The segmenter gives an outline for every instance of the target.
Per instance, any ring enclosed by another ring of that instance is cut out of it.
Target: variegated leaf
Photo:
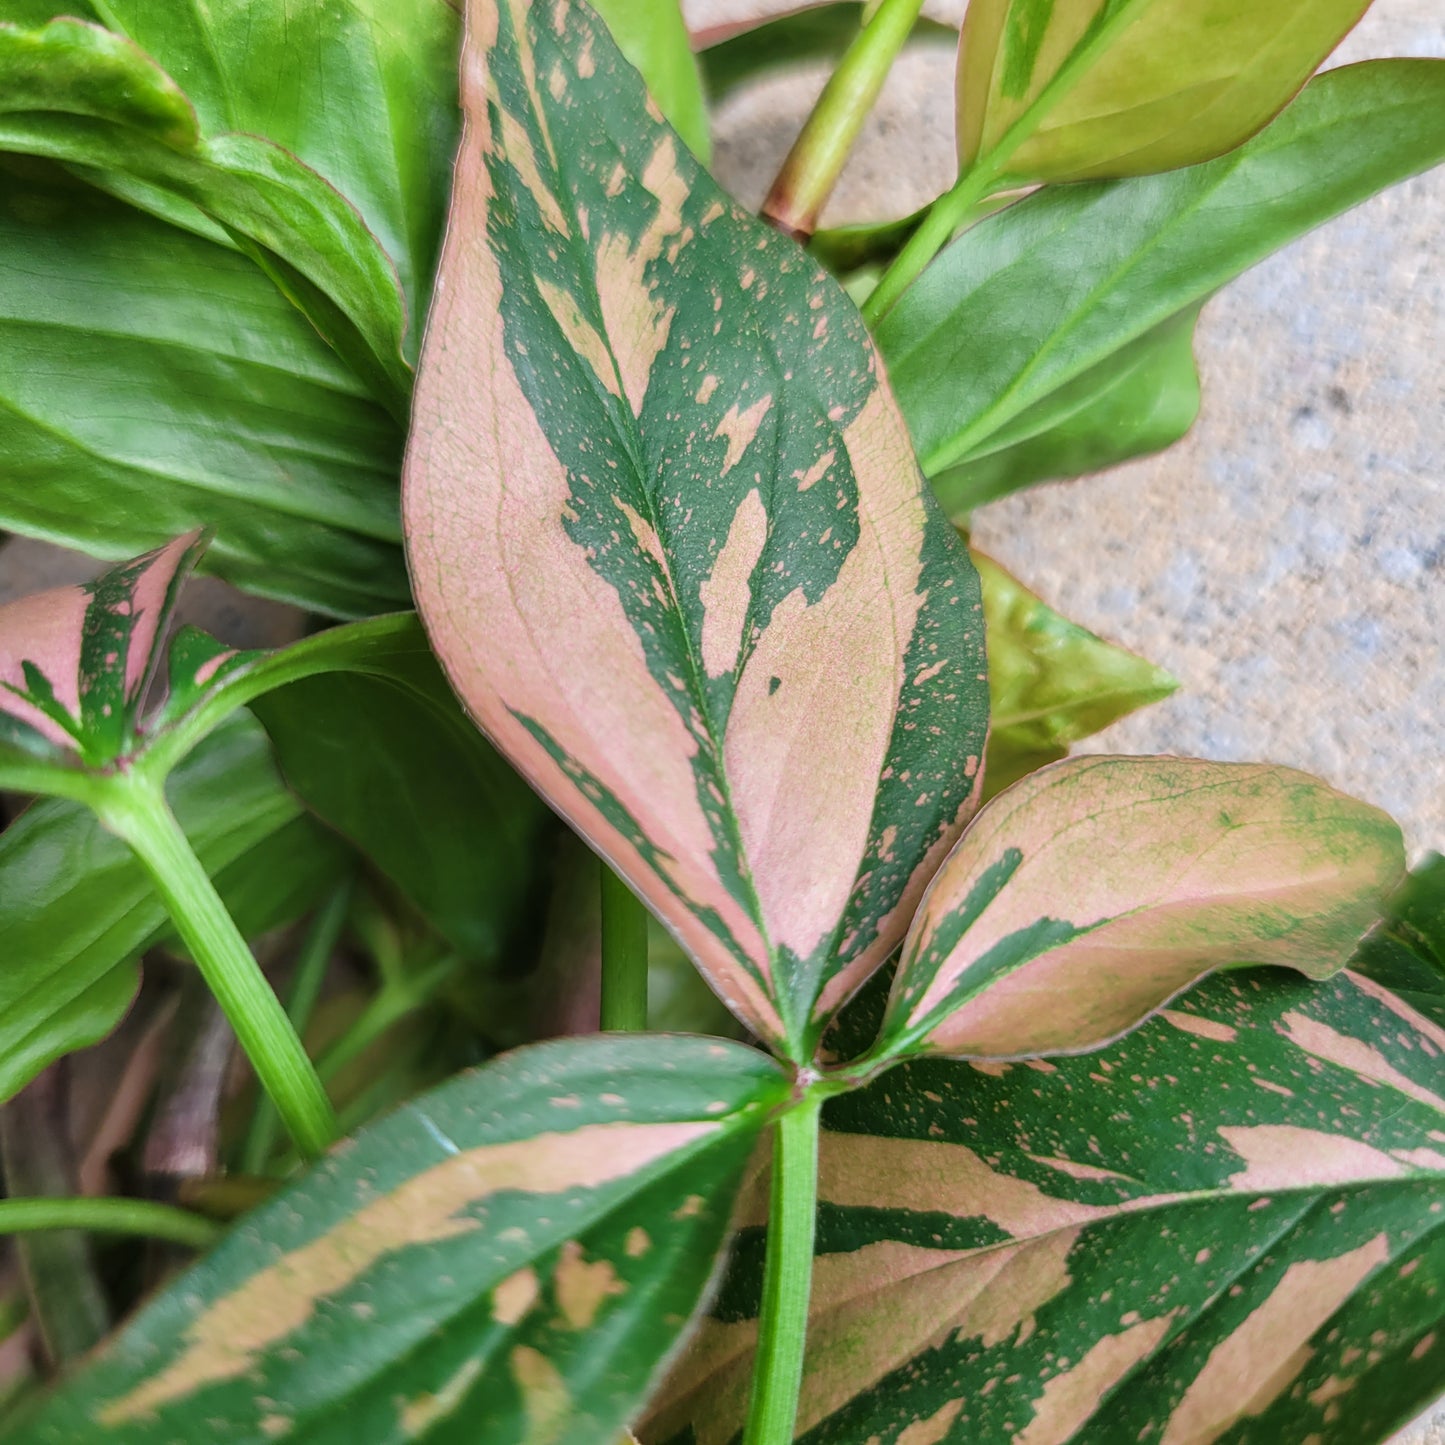
[[[1146,174],[1205,161],[1239,144],[1273,118],[1368,8],[1371,0],[1072,0],[972,0],[966,13],[959,54],[958,127],[960,159],[965,168],[979,161],[1019,182]]]
[[[468,1441],[468,1445],[613,1445],[681,1336],[709,1281],[740,1175],[761,1127],[787,1090],[779,1068],[757,1051],[724,1040],[638,1036],[575,1040],[523,1049],[445,1085],[357,1136],[291,1189],[248,1216],[212,1254],[154,1303],[25,1427],[7,1437],[16,1445],[70,1445],[89,1438],[128,1445],[207,1439],[249,1445]]]
[[[977,575],[924,489],[875,353],[851,302],[802,251],[735,207],[688,156],[590,11],[572,0],[472,0],[464,69],[467,118],[437,302],[424,348],[403,502],[418,607],[457,690],[490,737],[664,919],[740,1019],[794,1056],[806,1056],[823,1021],[896,945],[922,889],[970,811],[987,718]]]
[[[1445,1026],[1445,856],[1433,852],[1413,871],[1391,900],[1385,919],[1364,939],[1351,967],[1386,986],[1436,1023]]]
[[[1405,870],[1402,834],[1389,816],[1293,769],[1173,758],[1083,757],[1054,764],[1022,780],[988,805],[939,871],[911,927],[894,982],[879,1055],[922,1051],[991,1058],[1082,1052],[1120,1035],[1213,968],[1251,964],[1283,964],[1320,979],[1342,968]]]
[[[60,757],[72,750],[91,765],[112,762],[134,742],[145,690],[159,663],[167,623],[182,584],[209,540],[202,534],[191,534],[135,559],[112,567],[91,583],[41,592],[0,608],[0,741],[30,753]]]
[[[1420,1410],[1445,1380],[1445,1032],[1377,985],[1347,973],[1324,985],[1265,972],[1216,977],[1104,1054],[1006,1065],[919,1059],[826,1109],[813,1304],[797,1440],[818,1445],[1375,1445]],[[727,1445],[737,1439],[745,1405],[761,1276],[764,1191],[750,1192],[728,1277],[706,1325],[670,1377],[639,1434],[645,1445]],[[878,1015],[854,1018],[845,1053],[865,1043]]]

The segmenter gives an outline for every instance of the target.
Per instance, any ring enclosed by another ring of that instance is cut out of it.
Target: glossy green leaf
[[[1370,0],[1051,0],[970,0],[961,37],[958,79],[958,139],[961,164],[966,168],[980,161],[1017,182],[1147,174],[1196,163],[1221,155],[1253,134],[1284,106],[1370,5]]]
[[[1054,764],[1022,780],[987,806],[936,874],[905,940],[880,1045],[882,1054],[921,1051],[990,1058],[1083,1052],[1118,1037],[1211,969],[1252,964],[1282,964],[1319,979],[1343,967],[1404,873],[1403,840],[1393,819],[1305,774],[1277,766],[1227,764],[1188,759],[1083,757]]]
[[[137,986],[135,959],[141,949],[167,929],[165,910],[142,867],[124,843],[105,830],[86,806],[65,799],[35,802],[0,834],[0,954],[7,962],[0,974],[0,1098],[12,1095],[53,1059],[102,1039],[123,1017]],[[257,932],[289,920],[315,900],[297,885],[309,876],[318,894],[335,874],[335,844],[302,818],[300,805],[280,782],[263,730],[243,713],[228,721],[171,775],[166,795],[206,869],[221,882],[226,900],[244,905],[248,925]],[[256,884],[289,860],[292,877],[265,907],[251,904]]]
[[[471,1445],[614,1445],[697,1308],[711,1276],[737,1184],[757,1134],[787,1090],[778,1068],[759,1052],[721,1040],[637,1035],[569,1041],[524,1049],[446,1084],[362,1133],[292,1188],[247,1217],[212,1254],[146,1311],[42,1412],[10,1437],[18,1445],[64,1445],[93,1436],[122,1445],[158,1445],[223,1429],[227,1442],[394,1445],[465,1440]]]
[[[1240,150],[1213,162],[1162,176],[1046,189],[967,230],[913,285],[878,326],[878,341],[925,471],[931,476],[996,450],[995,438],[1030,415],[1047,417],[1059,394],[1084,382],[1124,349],[1193,311],[1220,286],[1285,243],[1389,185],[1445,160],[1445,61],[1401,60],[1368,63],[1333,71],[1312,82],[1272,125]]]
[[[988,652],[991,724],[985,759],[984,797],[991,798],[1028,773],[1065,756],[1073,743],[1083,740],[1139,708],[1169,696],[1179,685],[1171,675],[1136,655],[1107,642],[1057,613],[992,559],[974,549],[971,555],[981,578]]]
[[[47,590],[0,607],[0,736],[12,746],[43,756],[42,742],[63,755],[69,751],[94,768],[111,764],[135,747],[146,690],[160,663],[167,626],[180,589],[205,546],[205,539],[192,533],[153,552],[115,566],[85,585]]]
[[[642,77],[661,112],[704,166],[709,162],[711,151],[710,125],[701,75],[678,0],[594,0],[593,7],[605,22],[622,53]]]
[[[1385,919],[1364,939],[1351,967],[1386,986],[1420,1012],[1445,1028],[1445,856],[1433,852],[1413,871],[1390,902]]]
[[[1036,483],[1099,471],[1169,447],[1188,433],[1199,413],[1201,394],[1192,341],[1200,309],[1190,307],[1130,343],[1019,414],[986,439],[976,456],[933,477],[933,488],[951,517],[965,516],[976,507]]]
[[[241,586],[333,614],[354,615],[406,605],[408,594],[399,541],[396,487],[401,438],[397,428],[275,287],[246,258],[117,203],[37,162],[0,158],[0,469],[0,526],[112,558],[140,552],[202,525],[217,529],[208,567]]]
[[[404,416],[411,375],[401,355],[406,311],[392,264],[358,213],[332,185],[281,147],[257,135],[202,134],[186,97],[150,57],[130,42],[83,21],[59,19],[36,31],[0,26],[0,80],[10,72],[19,80],[0,98],[0,149],[110,170],[194,206],[271,273],[325,339],[399,416]],[[150,100],[151,117],[136,98]]]
[[[539,903],[539,838],[551,815],[465,718],[432,659],[425,656],[404,680],[337,673],[295,683],[258,699],[252,706],[271,735],[286,782],[313,810],[357,845],[462,955],[491,962],[507,961]]]
[[[106,0],[107,23],[117,26],[183,86],[207,136],[241,135],[265,138],[322,177],[357,209],[396,267],[410,312],[409,349],[415,354],[439,244],[459,119],[457,104],[458,7],[445,0],[342,0],[326,5],[270,0],[179,7],[170,0]],[[75,13],[57,2],[53,13]]]
[[[1445,1368],[1445,1158],[1441,1063],[1445,1032],[1377,985],[1345,975],[1318,986],[1272,971],[1214,978],[1107,1053],[984,1067],[943,1060],[916,1060],[825,1111],[813,1308],[797,1440],[804,1445],[1123,1445],[1377,1445],[1437,1395]],[[728,1445],[742,1422],[761,1273],[762,1215],[749,1211],[711,1318],[663,1388],[654,1420],[638,1430],[646,1445]],[[867,1042],[866,1025],[839,1042],[846,1052]]]
[[[645,105],[639,81],[583,7],[475,2],[470,11],[468,116],[442,274],[423,359],[403,499],[419,611],[460,696],[495,744],[660,915],[737,1015],[762,1037],[805,1056],[824,1020],[896,945],[923,886],[972,808],[987,714],[977,576],[919,480],[904,430],[859,317],[840,289],[793,245],[730,203]]]

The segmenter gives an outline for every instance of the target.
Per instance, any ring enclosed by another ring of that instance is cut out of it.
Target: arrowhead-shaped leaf
[[[1288,768],[1180,759],[1085,757],[1057,763],[1024,779],[987,806],[941,868],[910,929],[895,978],[879,1053],[923,1051],[988,1058],[1083,1052],[1120,1036],[1212,968],[1277,963],[1320,979],[1342,968],[1405,870],[1400,830],[1385,814]]]
[[[966,167],[1002,149],[999,170],[1018,182],[1145,174],[1200,162],[1222,154],[1250,136],[1281,109],[1365,11],[1369,0],[1073,0],[970,0],[961,37],[958,80],[960,161]]]
[[[1179,685],[1170,675],[1136,655],[1103,640],[1057,613],[992,559],[974,549],[971,553],[982,583],[989,664],[991,727],[986,751],[984,797],[993,797],[1028,773],[1065,756],[1071,746],[1143,706],[1169,696]]]
[[[1312,82],[1271,126],[1239,150],[1216,161],[1161,176],[1045,189],[968,229],[907,291],[878,326],[878,341],[925,471],[932,477],[952,466],[976,461],[1058,422],[1072,399],[1088,399],[1132,353],[1125,351],[1172,321],[1181,325],[1216,289],[1285,243],[1394,183],[1445,160],[1445,61],[1398,60],[1367,63],[1330,72]],[[944,500],[961,509],[1000,494],[986,473],[974,483],[965,475]],[[1168,365],[1184,376],[1182,353]]]
[[[0,157],[0,469],[0,525],[110,558],[140,552],[198,526],[214,526],[219,534],[207,565],[242,587],[334,615],[358,615],[408,605],[396,504],[401,432],[283,294],[245,257],[108,198],[29,158]]]
[[[168,621],[180,589],[206,544],[206,537],[191,533],[151,553],[114,567],[89,584],[44,591],[0,608],[0,708],[7,741],[39,751],[35,733],[57,749],[74,748],[89,765],[111,764],[134,744],[146,689],[159,664]]]
[[[423,358],[403,501],[418,606],[459,695],[504,753],[661,915],[733,1010],[762,1037],[804,1057],[826,1017],[895,946],[923,887],[971,808],[987,715],[977,580],[960,545],[920,483],[900,419],[856,309],[802,251],[732,205],[647,107],[639,81],[584,5],[474,1],[467,40],[468,115],[439,290]]]
[[[805,1445],[930,1445],[947,1441],[1021,1445],[1377,1445],[1438,1394],[1445,1365],[1445,1101],[1441,1091],[1445,1032],[1377,985],[1345,975],[1323,985],[1266,972],[1215,978],[1109,1051],[1085,1058],[980,1067],[946,1060],[918,1060],[826,1108],[813,1302],[797,1439]],[[646,1445],[728,1445],[743,1421],[761,1278],[763,1214],[748,1210],[714,1313],[662,1389],[653,1419],[638,1430]],[[846,1053],[868,1041],[866,1027],[840,1041]]]
[[[466,1440],[472,1445],[551,1441],[573,1445],[613,1445],[677,1343],[710,1280],[740,1176],[761,1128],[788,1090],[779,1068],[758,1051],[720,1040],[639,1035],[536,1045],[457,1078],[355,1137],[291,1189],[247,1217],[214,1252],[148,1309],[13,1439],[16,1445],[59,1445],[93,1437],[142,1445],[202,1437],[221,1419],[233,1445],[320,1444],[346,1438],[378,1445]]]

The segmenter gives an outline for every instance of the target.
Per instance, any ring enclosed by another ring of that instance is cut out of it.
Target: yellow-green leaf
[[[1125,1033],[1211,969],[1249,964],[1280,964],[1321,979],[1342,968],[1405,870],[1399,827],[1379,811],[1290,768],[1169,758],[1085,757],[1057,763],[1025,778],[987,806],[941,868],[910,929],[893,987],[879,1053],[931,1052],[982,1058],[1010,1058],[1087,1051]]]
[[[1148,174],[1214,158],[1244,141],[1283,107],[1369,6],[1370,0],[1037,0],[971,0],[961,36],[958,79],[960,160],[966,168],[981,160],[1018,182]]]
[[[1135,654],[1109,643],[1057,613],[995,561],[974,549],[971,554],[982,583],[989,664],[991,725],[986,754],[984,797],[993,797],[1028,773],[1065,756],[1071,746],[1141,707],[1169,696],[1179,685],[1171,675]]]
[[[845,293],[797,247],[736,207],[692,160],[586,6],[562,0],[474,1],[469,11],[467,117],[439,290],[424,349],[404,491],[404,518],[418,608],[456,689],[490,738],[660,915],[737,1015],[762,1037],[803,1058],[830,1014],[896,946],[924,886],[972,809],[987,717],[978,577],[924,485],[872,344]]]

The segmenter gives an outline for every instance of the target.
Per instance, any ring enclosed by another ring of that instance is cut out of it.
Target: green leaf
[[[788,1090],[778,1068],[757,1051],[716,1039],[640,1036],[570,1040],[521,1050],[446,1084],[361,1134],[293,1187],[247,1217],[214,1252],[146,1311],[100,1358],[11,1439],[18,1445],[56,1445],[99,1436],[122,1445],[190,1439],[222,1422],[229,1442],[444,1442],[465,1439],[469,1445],[615,1445],[708,1286],[740,1176],[760,1129]]]
[[[1219,160],[1162,176],[1046,189],[973,227],[945,250],[880,323],[877,338],[925,471],[930,476],[992,452],[1003,429],[1049,413],[1057,395],[1081,381],[1130,345],[1193,311],[1220,286],[1287,242],[1391,184],[1445,160],[1445,61],[1377,61],[1330,72],[1311,83],[1274,123],[1243,148]]]
[[[539,838],[551,815],[465,718],[434,662],[425,656],[405,681],[336,673],[296,683],[261,697],[252,706],[272,737],[286,782],[312,809],[357,845],[465,958],[507,962],[538,905]]]
[[[593,8],[604,21],[623,56],[640,74],[663,115],[703,165],[709,163],[711,152],[710,124],[699,65],[693,51],[678,0],[593,0]]]
[[[971,810],[987,715],[977,577],[918,477],[907,438],[857,313],[840,288],[792,244],[731,204],[646,106],[640,82],[583,6],[477,5],[466,68],[475,77],[442,269],[445,285],[428,326],[403,500],[410,560],[422,618],[459,694],[496,745],[665,921],[735,1013],[763,1038],[805,1057],[823,1022],[895,946],[923,886]]]
[[[0,526],[110,557],[132,555],[202,525],[217,529],[209,567],[242,587],[333,614],[357,615],[406,604],[408,593],[400,550],[396,492],[401,433],[283,296],[247,259],[81,187],[38,162],[0,159],[0,462],[8,482],[0,491]]]
[[[1273,973],[1217,977],[1105,1054],[982,1068],[944,1060],[918,1060],[826,1108],[814,1290],[798,1440],[806,1445],[920,1445],[947,1440],[1020,1445],[1208,1445],[1375,1445],[1409,1420],[1438,1393],[1445,1364],[1445,1179],[1440,1062],[1445,1033],[1377,985],[1345,975],[1320,986]],[[709,1320],[662,1390],[653,1420],[638,1431],[647,1445],[726,1445],[742,1422],[761,1273],[763,1216],[746,1210],[729,1274]],[[844,1051],[865,1043],[876,1015],[856,1018]]]
[[[1202,397],[1192,343],[1200,308],[1180,312],[1021,412],[987,438],[974,458],[940,472],[933,480],[934,489],[950,516],[964,516],[980,505],[1041,481],[1079,476],[1162,450],[1184,437],[1197,418]]]
[[[1351,965],[1357,971],[1389,988],[1421,1013],[1445,1028],[1445,857],[1433,852],[1413,871],[1392,898],[1385,918],[1363,941]]]
[[[32,32],[0,25],[0,80],[13,73],[19,80],[0,100],[0,148],[118,173],[196,207],[268,271],[334,349],[399,417],[405,415],[411,375],[401,355],[406,311],[390,261],[358,213],[328,182],[278,145],[253,135],[202,135],[185,96],[151,58],[130,42],[83,21],[60,19]]]
[[[974,549],[971,555],[981,578],[989,664],[991,726],[985,758],[984,799],[995,796],[1021,777],[1065,756],[1073,743],[1081,741],[1141,707],[1169,696],[1179,685],[1172,676],[1134,654],[1106,642],[1054,611],[995,561]]]
[[[1319,979],[1341,969],[1405,871],[1401,830],[1388,816],[1297,771],[1270,765],[1222,764],[1189,759],[1087,757],[1063,761],[1029,776],[987,806],[938,872],[913,922],[902,951],[880,1046],[882,1055],[919,1051],[997,1058],[1087,1051],[1121,1035],[1211,969],[1252,964],[1282,964]]]
[[[0,954],[7,962],[0,974],[0,1098],[8,1098],[55,1058],[104,1038],[124,1015],[136,989],[136,954],[166,930],[166,912],[142,867],[124,843],[105,830],[86,806],[65,799],[34,802],[0,834]],[[171,775],[166,795],[207,871],[219,879],[228,902],[242,903],[256,932],[286,921],[314,901],[296,886],[307,876],[319,894],[335,874],[335,845],[311,825],[298,837],[299,804],[280,782],[263,729],[252,719],[240,714],[226,723]],[[257,877],[273,876],[286,859],[292,860],[292,879],[265,907],[249,905]]]
[[[1294,94],[1367,9],[1371,0],[1125,0],[972,0],[966,13],[960,48],[958,132],[960,161],[965,170],[981,160],[1015,183],[1145,174],[1197,163],[1221,155],[1261,128]]]
[[[110,765],[135,746],[148,684],[158,668],[168,622],[181,586],[207,544],[204,535],[190,534],[155,551],[116,566],[88,584],[41,591],[0,608],[0,713],[6,717],[6,740],[24,748],[26,739],[15,723],[59,749],[74,748],[88,766]]]
[[[407,340],[413,355],[418,344],[440,239],[457,131],[457,58],[460,39],[460,7],[443,0],[339,0],[332,4],[296,4],[291,0],[251,0],[251,4],[177,5],[171,0],[106,0],[107,18],[182,83],[208,137],[230,134],[265,138],[330,183],[360,214],[396,267],[412,321]]]

